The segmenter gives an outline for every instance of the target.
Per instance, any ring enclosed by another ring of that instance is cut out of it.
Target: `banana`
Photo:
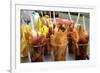
[[[50,18],[48,17],[50,16],[46,15],[44,16],[40,19],[38,19],[38,21],[36,25],[36,30],[37,28],[38,35],[42,35],[41,34],[45,36],[46,38],[47,33],[48,35],[49,29],[46,25],[48,24],[45,24],[45,20],[46,21]],[[51,27],[52,27],[52,26],[51,25]]]
[[[49,30],[47,26],[45,25],[43,25],[42,30],[43,35],[46,37],[46,35],[47,35]]]
[[[21,27],[21,57],[23,57],[27,56],[27,50],[26,52],[27,48],[28,45],[27,44],[27,38],[26,40],[27,33],[28,33],[33,36],[33,33],[31,31],[32,28],[31,25],[23,24]]]

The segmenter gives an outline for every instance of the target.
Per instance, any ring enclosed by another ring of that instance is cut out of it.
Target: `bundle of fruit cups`
[[[85,30],[83,25],[81,24],[76,27],[72,26],[74,27],[71,26],[68,31],[68,36],[67,34],[68,38],[68,48],[69,54],[70,54],[74,55],[74,59],[77,60],[84,60],[88,59],[88,54],[87,56],[88,50],[87,52],[88,48],[89,43],[88,45],[89,39],[89,35],[88,35],[86,30]]]
[[[88,35],[86,30],[85,30],[83,25],[82,27],[82,24],[76,27],[75,25],[76,25],[74,21],[72,20],[59,18],[55,18],[55,20],[52,19],[54,18],[49,18],[48,14],[47,16],[46,14],[45,16],[39,19],[35,25],[35,27],[36,31],[39,36],[34,38],[33,37],[33,36],[28,37],[29,39],[28,43],[30,47],[30,51],[29,49],[31,56],[31,61],[34,62],[41,62],[43,61],[45,52],[47,52],[51,54],[52,51],[53,55],[53,60],[56,61],[62,61],[66,60],[67,54],[72,54],[74,56],[74,60],[86,60],[88,58],[87,54],[87,50],[89,39],[89,35]],[[40,34],[41,32],[42,34],[42,35]],[[46,51],[44,50],[47,49]],[[47,40],[48,39],[50,40]]]

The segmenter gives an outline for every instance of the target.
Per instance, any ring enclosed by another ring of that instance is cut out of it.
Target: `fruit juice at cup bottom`
[[[42,62],[44,58],[44,45],[46,44],[43,44],[39,45],[33,45],[31,49],[30,47],[31,60],[33,62]]]
[[[88,44],[78,44],[79,52],[79,56],[76,58],[79,60],[84,60],[89,59],[87,55],[88,49]]]

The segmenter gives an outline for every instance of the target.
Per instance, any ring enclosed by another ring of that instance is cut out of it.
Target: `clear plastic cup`
[[[51,43],[51,44],[53,51],[54,61],[65,61],[66,60],[66,56],[67,50],[66,52],[67,48],[66,50],[67,46],[67,43],[63,44],[57,44]]]
[[[89,49],[88,51],[89,47],[88,49],[89,44],[78,44],[79,51],[79,55],[77,56],[77,60],[85,60],[89,59],[88,52],[89,54]]]
[[[36,45],[31,45],[30,50],[30,52],[31,62],[43,62],[44,56],[44,52],[45,44],[47,43],[42,43],[44,44]]]

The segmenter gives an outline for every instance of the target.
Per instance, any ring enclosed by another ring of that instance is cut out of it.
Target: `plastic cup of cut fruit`
[[[44,37],[40,36],[41,37],[38,37],[32,41],[34,42],[28,45],[30,45],[30,49],[29,50],[30,52],[31,62],[43,62],[44,58],[44,51],[46,43],[46,39]]]

